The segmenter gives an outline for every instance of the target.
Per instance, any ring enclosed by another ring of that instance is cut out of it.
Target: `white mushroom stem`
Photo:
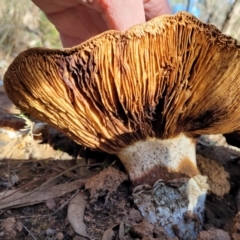
[[[152,224],[163,227],[169,236],[177,236],[181,239],[196,239],[198,233],[201,229],[203,216],[204,204],[208,187],[207,181],[207,177],[199,175],[196,163],[196,157],[195,140],[182,134],[174,138],[163,140],[154,138],[150,138],[144,141],[137,142],[123,149],[118,155],[129,174],[131,181],[136,187],[133,192],[134,201],[143,216]]]
[[[199,174],[196,163],[196,155],[195,140],[187,137],[182,134],[172,139],[164,139],[164,140],[153,138],[146,139],[145,141],[139,141],[125,148],[118,153],[118,157],[120,158],[134,185],[144,184],[148,184],[152,185],[159,179],[167,180],[174,179],[177,177],[185,176],[192,177]]]

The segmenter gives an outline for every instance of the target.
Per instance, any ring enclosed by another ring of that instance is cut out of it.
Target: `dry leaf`
[[[83,218],[84,218],[84,214],[86,202],[84,198],[84,193],[79,193],[71,200],[69,205],[68,208],[68,212],[67,216],[70,223],[75,232],[82,236],[90,239],[90,238],[86,230],[86,227]]]
[[[12,190],[0,193],[0,204],[0,208],[1,210],[10,208],[14,208],[19,207],[31,205],[43,202],[50,198],[56,198],[65,195],[65,194],[73,191],[80,188],[84,185],[85,181],[85,179],[81,179],[68,183],[61,184],[46,188],[41,189],[36,191],[37,190],[34,190],[30,192],[16,192],[16,190]]]

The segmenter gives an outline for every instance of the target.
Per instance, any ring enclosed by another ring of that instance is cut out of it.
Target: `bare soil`
[[[0,195],[0,239],[61,239],[70,240],[87,239],[75,232],[69,220],[67,207],[76,194],[82,193],[86,202],[82,209],[85,209],[83,220],[86,226],[87,233],[90,239],[171,239],[165,235],[163,230],[146,223],[134,205],[131,195],[132,188],[124,169],[117,157],[103,153],[93,152],[78,145],[54,129],[48,126],[41,128],[41,135],[32,136],[28,135],[22,136],[21,130],[25,124],[24,120],[16,117],[17,111],[8,99],[0,85]],[[223,136],[219,135],[210,137],[202,136],[199,140],[197,146],[197,153],[206,159],[210,159],[219,165],[223,167],[229,177],[230,189],[224,196],[218,196],[211,191],[207,196],[203,230],[199,235],[198,239],[219,239],[223,240],[232,239],[236,240],[240,239],[240,194],[239,190],[240,182],[240,150],[232,147],[227,144]],[[216,175],[214,179],[217,189],[221,176]],[[61,193],[55,189],[59,186],[66,190]],[[77,187],[73,184],[82,179]],[[18,194],[30,193],[26,197]]]

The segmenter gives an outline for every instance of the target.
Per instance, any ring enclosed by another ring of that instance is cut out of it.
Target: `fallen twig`
[[[78,164],[60,173],[52,178],[49,179],[41,185],[32,191],[28,193],[29,194],[23,197],[25,197],[39,190],[41,190],[49,184],[49,182],[51,182],[56,179],[65,174],[66,172],[71,171],[79,167],[83,167],[98,166],[102,164],[88,164],[86,165]],[[30,183],[29,183],[16,190],[12,191],[5,191],[3,196],[1,193],[0,194],[0,204],[2,200],[7,198],[11,196],[20,190],[28,185],[32,184],[33,182],[32,182]],[[6,193],[10,193],[6,196],[4,196]],[[38,181],[41,179],[37,179],[39,180],[35,180]],[[34,180],[34,184],[35,182]],[[1,210],[1,206],[0,208]]]
[[[32,234],[30,230],[28,230],[28,228],[24,225],[22,224],[23,227],[29,234],[34,240],[37,240],[33,234]]]
[[[80,179],[72,182],[57,185],[47,188],[43,188],[37,192],[34,190],[30,192],[25,193],[21,192],[19,192],[5,199],[0,202],[0,208],[1,210],[6,209],[20,207],[24,206],[31,205],[43,202],[50,198],[56,198],[65,195],[65,194],[73,191],[80,188],[84,185],[86,180],[84,179]]]

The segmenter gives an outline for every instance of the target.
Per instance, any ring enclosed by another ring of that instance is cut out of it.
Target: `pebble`
[[[51,198],[47,200],[46,201],[45,203],[48,208],[48,209],[53,210],[56,206],[56,202]]]
[[[46,230],[46,235],[49,237],[53,237],[51,236],[55,235],[55,230],[50,228]]]

